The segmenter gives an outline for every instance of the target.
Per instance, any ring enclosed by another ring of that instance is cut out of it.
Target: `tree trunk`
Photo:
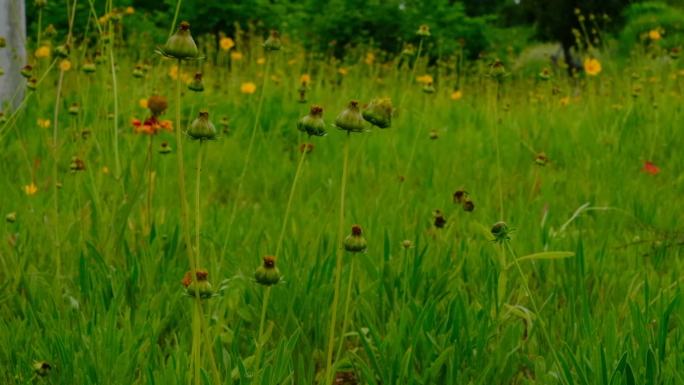
[[[25,7],[24,0],[0,0],[0,37],[4,38],[6,46],[0,49],[0,67],[5,74],[0,75],[0,111],[4,111],[10,107],[15,107],[21,102],[24,92],[25,82],[20,73],[21,68],[26,64],[26,53],[25,46],[26,38]]]

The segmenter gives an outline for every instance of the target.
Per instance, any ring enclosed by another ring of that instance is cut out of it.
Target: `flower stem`
[[[349,311],[351,300],[354,272],[354,260],[352,257],[350,264],[350,270],[348,279],[346,295],[344,309],[344,313],[341,333],[337,352],[335,356],[336,361],[338,360],[342,352],[344,344],[345,338],[345,332],[349,318],[350,318]]]
[[[262,340],[265,323],[267,309],[271,291],[271,286],[268,286],[264,291],[259,327],[257,336],[255,358],[255,362],[253,372],[253,377],[252,384],[258,384],[260,379],[259,374],[262,350],[264,344]]]
[[[293,180],[289,194],[281,230],[276,246],[275,258],[279,258],[282,245],[287,227],[289,216],[296,187],[299,178],[306,154],[306,150],[303,150],[299,160],[298,164]]]
[[[349,147],[350,138],[348,133],[344,143],[343,158],[343,170],[341,182],[339,217],[337,240],[334,292],[333,302],[331,306],[331,317],[329,331],[329,336],[326,359],[326,381],[324,385],[332,384],[334,374],[332,368],[333,349],[334,341],[335,327],[337,319],[337,309],[339,301],[339,297],[341,276],[343,250],[342,246],[343,240],[344,215],[345,197],[346,182],[348,169]]]

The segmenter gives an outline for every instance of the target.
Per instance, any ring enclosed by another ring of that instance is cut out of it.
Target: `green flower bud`
[[[70,49],[69,45],[65,44],[64,45],[60,45],[56,47],[54,51],[57,57],[63,58],[67,58],[69,56],[70,50]]]
[[[36,9],[40,9],[44,8],[47,4],[47,0],[35,0],[34,3],[34,5]]]
[[[28,80],[26,85],[29,90],[36,90],[38,85],[38,80],[34,77],[33,77],[29,79]]]
[[[0,36],[0,48],[2,48],[6,47],[6,41],[5,37]]]
[[[317,105],[313,105],[310,110],[309,114],[303,117],[298,121],[297,126],[298,130],[306,133],[310,136],[326,136],[325,124],[322,118],[323,109]]]
[[[96,64],[101,64],[105,62],[106,61],[106,57],[101,54],[101,52],[97,51],[93,54],[93,59]]]
[[[466,197],[462,205],[464,211],[469,212],[475,211],[474,210],[475,206],[473,201],[468,197]]]
[[[379,99],[373,99],[362,113],[363,118],[370,123],[380,128],[389,128],[391,125],[391,120],[393,109],[392,103],[390,98],[383,98]]]
[[[282,41],[281,43],[279,32],[275,30],[272,30],[269,36],[266,40],[263,45],[264,49],[268,51],[273,51],[280,50],[282,47]]]
[[[545,166],[548,162],[549,160],[547,156],[544,152],[539,152],[535,157],[535,163],[540,166]]]
[[[365,130],[364,125],[364,120],[359,110],[358,102],[354,100],[349,102],[348,107],[339,114],[335,120],[335,124],[339,129],[347,131],[348,133],[355,132],[362,132]]]
[[[53,24],[49,24],[46,28],[44,32],[45,37],[50,38],[56,36],[57,32],[57,31]],[[37,0],[37,2],[40,2],[42,0]],[[45,1],[44,4],[46,3]]]
[[[423,92],[427,94],[431,94],[435,93],[436,90],[435,89],[432,82],[427,82],[423,87]]]
[[[141,78],[144,77],[144,73],[145,74],[142,66],[140,65],[136,65],[133,70],[132,73],[133,77],[137,78]]]
[[[168,154],[172,152],[172,149],[167,141],[163,141],[160,145],[159,153],[164,155]]]
[[[204,299],[210,298],[214,295],[214,291],[211,284],[208,280],[208,274],[207,270],[197,269],[194,274],[196,279],[192,280],[192,272],[186,272],[186,273],[182,281],[183,286],[185,286],[185,290],[187,295],[193,297],[199,296],[199,298]]]
[[[538,75],[538,78],[541,80],[546,81],[550,79],[551,77],[551,72],[548,68],[544,68]]]
[[[491,64],[490,69],[489,76],[498,81],[502,81],[504,77],[508,75],[504,66],[502,62],[498,59],[497,59]]]
[[[80,110],[80,106],[78,103],[74,102],[68,108],[68,113],[73,116],[75,116],[79,114]]]
[[[358,225],[353,225],[351,234],[346,237],[344,241],[344,247],[346,251],[354,253],[362,252],[366,250],[367,246],[367,241],[363,236],[361,227]]]
[[[408,249],[413,247],[413,244],[411,240],[406,239],[404,240],[403,240],[401,244],[404,249]]]
[[[188,89],[195,92],[200,92],[204,91],[204,86],[202,80],[202,73],[199,72],[195,74],[193,79],[188,86]]]
[[[33,367],[35,374],[41,377],[47,376],[50,372],[52,368],[51,364],[46,361],[37,361],[33,363]]]
[[[281,276],[279,271],[275,264],[276,260],[274,256],[265,256],[263,259],[263,264],[256,269],[255,274],[255,278],[258,283],[265,286],[269,286],[277,284],[280,280]]]
[[[16,220],[16,212],[9,212],[5,217],[6,222],[9,223],[14,223]]]
[[[82,66],[82,71],[87,74],[90,74],[95,72],[96,70],[96,66],[93,62],[89,61],[86,61]]]
[[[454,192],[453,197],[453,202],[457,204],[462,204],[464,201],[468,196],[468,192],[463,189],[459,189]]]
[[[199,52],[194,40],[193,39],[190,32],[190,24],[185,21],[180,23],[178,31],[168,39],[165,45],[160,50],[163,55],[177,59],[192,59],[199,56]]]
[[[417,35],[421,37],[428,37],[432,34],[430,34],[429,26],[424,24],[422,26],[421,24],[419,28],[416,32],[416,36]]]
[[[198,117],[192,123],[190,127],[187,132],[190,137],[197,140],[212,140],[216,138],[217,132],[216,128],[209,120],[209,115],[207,111],[201,111]]]
[[[30,65],[28,64],[21,68],[20,73],[24,78],[31,78],[32,74],[33,67]]]

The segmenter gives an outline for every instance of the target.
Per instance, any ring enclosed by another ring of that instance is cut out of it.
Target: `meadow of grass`
[[[154,53],[164,42],[122,38],[104,22],[101,40],[89,48],[75,41],[67,58],[57,56],[58,41],[42,41],[52,53],[30,59],[38,85],[15,110],[6,110],[0,128],[0,212],[4,217],[0,249],[0,381],[4,384],[314,384],[521,384],[684,384],[682,315],[680,300],[684,154],[682,95],[684,63],[643,52],[626,61],[603,60],[600,74],[568,77],[563,68],[551,69],[548,81],[482,61],[464,64],[458,56],[440,58],[434,67],[422,56],[390,58],[361,48],[342,61],[306,52],[286,38],[280,51],[264,51],[261,37],[245,35],[226,51],[209,39],[197,39],[204,60],[178,61]],[[331,124],[352,99],[364,104],[380,96],[393,99],[392,127],[348,134]],[[147,120],[150,95],[165,96],[169,107],[158,119],[169,120],[174,132],[136,133],[132,120]],[[329,135],[310,138],[296,128],[313,103],[321,106]],[[203,108],[220,133],[215,141],[193,141],[184,133]],[[214,296],[200,299],[180,282],[189,270],[206,269]],[[253,273],[267,255],[275,255],[282,280],[274,286],[260,286]],[[361,226],[368,247],[364,253],[347,253],[341,245],[354,223]],[[453,198],[457,190],[465,190],[475,209],[469,212]],[[504,220],[511,239],[493,238],[493,225]],[[203,93],[187,89],[196,71],[203,72]],[[303,79],[306,103],[299,102]],[[172,152],[160,151],[164,141]]]

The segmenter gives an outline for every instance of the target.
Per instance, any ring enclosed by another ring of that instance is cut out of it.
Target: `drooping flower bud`
[[[5,217],[6,222],[9,223],[14,223],[16,220],[17,219],[16,212],[9,212]]]
[[[297,126],[298,130],[306,133],[310,136],[326,136],[325,124],[322,118],[323,109],[317,105],[313,105],[310,110],[309,114],[303,117],[298,121]]]
[[[84,161],[74,156],[71,161],[70,166],[70,170],[73,174],[80,171],[84,171],[86,167]]]
[[[427,94],[432,94],[436,91],[432,82],[427,82],[423,87],[423,92]]]
[[[33,363],[33,367],[35,374],[41,377],[43,377],[47,376],[50,372],[52,368],[52,365],[46,361],[37,361]]]
[[[346,251],[354,253],[362,252],[366,250],[367,246],[367,241],[363,236],[361,227],[358,225],[353,225],[351,234],[346,237],[344,241],[344,247]]]
[[[373,99],[362,113],[363,118],[370,123],[380,128],[389,128],[391,125],[391,120],[393,109],[392,103],[390,98],[382,98],[378,99]]]
[[[447,222],[446,219],[443,214],[440,210],[436,210],[433,214],[434,218],[434,226],[437,228],[443,228]]]
[[[198,49],[190,33],[190,24],[185,21],[180,23],[178,31],[169,38],[164,46],[160,48],[161,53],[166,56],[177,59],[192,59],[198,57],[199,53]]]
[[[339,129],[347,131],[348,133],[355,132],[362,132],[365,130],[364,125],[364,120],[361,114],[359,109],[358,102],[354,100],[349,102],[348,107],[341,112],[337,117],[335,121],[335,124]]]
[[[201,72],[197,72],[194,76],[193,80],[192,80],[188,86],[188,89],[195,92],[200,92],[204,91],[204,87],[202,79],[202,74]]]
[[[495,237],[494,241],[500,243],[505,241],[510,240],[510,231],[506,223],[502,221],[495,223],[491,229],[491,234]]]
[[[540,166],[545,166],[548,162],[549,160],[547,156],[544,152],[539,152],[535,157],[535,163]]]
[[[144,77],[144,70],[142,66],[142,65],[139,64],[135,66],[132,72],[133,77],[137,78],[141,78]]]
[[[215,127],[209,120],[209,113],[206,111],[200,111],[198,117],[192,123],[190,127],[187,132],[190,137],[197,140],[212,140],[216,138],[217,132]]]
[[[277,284],[280,280],[281,276],[279,271],[275,264],[276,260],[274,256],[264,256],[263,259],[263,264],[256,269],[255,274],[255,278],[258,283],[265,286],[269,286]]]
[[[64,44],[56,47],[54,51],[57,57],[63,58],[67,58],[69,56],[70,52],[70,46],[66,44]]]
[[[33,67],[30,65],[28,64],[21,68],[20,73],[23,77],[28,79],[31,78],[32,74]]]
[[[468,196],[468,192],[463,189],[459,189],[454,192],[453,197],[453,202],[457,204],[462,204],[464,201]]]
[[[462,206],[465,212],[470,212],[474,211],[475,206],[474,203],[471,198],[468,197],[467,196],[463,202]]]
[[[38,79],[35,78],[35,77],[31,77],[33,78],[28,79],[26,86],[28,89],[33,91],[37,89],[38,83]]]
[[[278,31],[272,29],[269,36],[266,40],[263,45],[264,49],[268,51],[276,51],[281,49],[282,47],[282,43],[280,39],[280,35]]]

